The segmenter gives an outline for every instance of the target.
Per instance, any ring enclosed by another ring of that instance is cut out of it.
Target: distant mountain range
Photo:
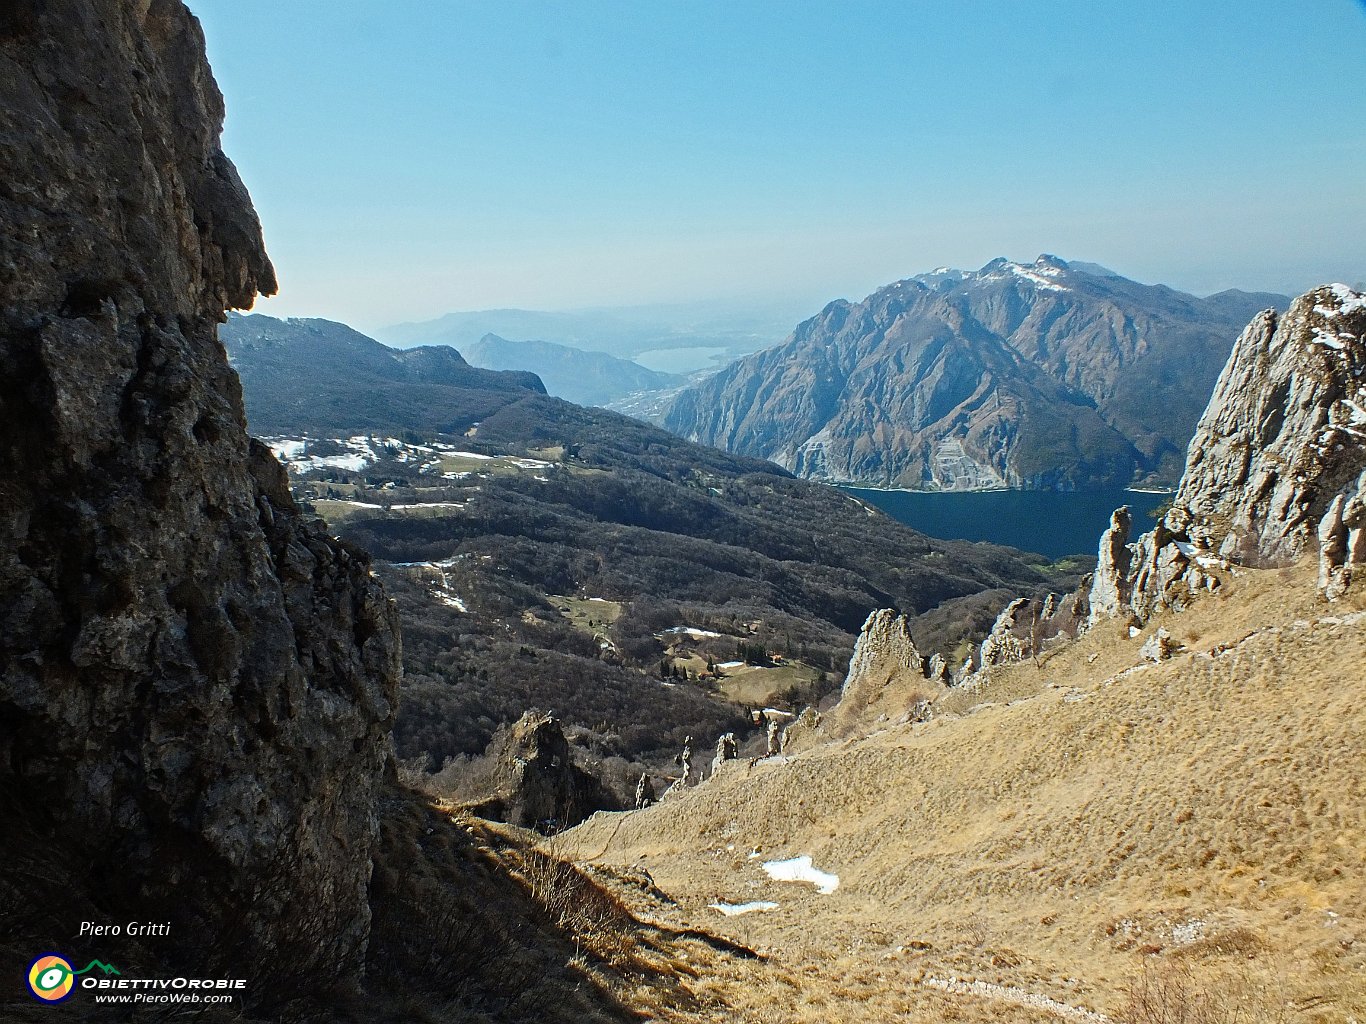
[[[701,443],[770,459],[803,477],[876,486],[953,490],[1007,487],[1071,489],[1133,483],[1174,484],[1198,416],[1239,331],[1256,311],[1289,303],[1284,295],[1227,291],[1203,299],[1159,285],[1141,285],[1101,266],[1041,256],[1030,265],[997,258],[975,273],[943,268],[884,287],[859,303],[838,300],[804,323],[781,345],[744,358],[673,397],[658,420],[670,430]]]
[[[686,382],[685,376],[646,369],[637,363],[601,352],[587,351],[548,341],[511,341],[493,334],[486,334],[476,342],[463,347],[462,353],[471,365],[492,370],[518,370],[535,372],[549,394],[582,405],[603,406],[636,393],[676,387]]]
[[[679,372],[714,366],[782,341],[797,314],[788,310],[734,311],[704,303],[592,309],[562,312],[518,309],[496,309],[450,313],[431,321],[399,324],[376,332],[381,340],[397,347],[445,343],[463,351],[490,334],[514,341],[547,341],[579,350],[601,352],[624,358],[682,352],[693,357],[689,360],[669,359],[667,369]]]

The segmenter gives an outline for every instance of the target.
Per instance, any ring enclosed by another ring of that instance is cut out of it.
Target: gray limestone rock
[[[714,775],[724,762],[736,759],[738,747],[734,733],[727,733],[721,735],[718,739],[715,753],[710,772]]]
[[[926,677],[931,681],[943,685],[949,685],[949,673],[946,660],[942,654],[937,652],[931,656]]]
[[[1089,618],[1092,623],[1103,617],[1115,617],[1128,601],[1131,583],[1130,569],[1133,553],[1128,543],[1132,527],[1132,519],[1128,506],[1122,506],[1112,514],[1109,528],[1102,534],[1099,544],[1097,567],[1093,576],[1089,597]]]
[[[1181,610],[1200,592],[1217,592],[1232,563],[1253,566],[1287,565],[1312,552],[1319,556],[1319,586],[1328,599],[1337,600],[1351,583],[1355,567],[1366,561],[1366,296],[1342,285],[1326,285],[1296,298],[1282,318],[1270,310],[1260,313],[1239,336],[1190,444],[1185,472],[1171,507],[1154,529],[1129,542],[1131,523],[1127,508],[1118,509],[1100,542],[1098,564],[1089,588],[1089,623],[1120,616],[1141,624],[1163,609]],[[1017,656],[1023,605],[1017,601],[1006,610],[981,650],[983,663]]]
[[[919,701],[932,697],[948,683],[944,658],[938,654],[927,660],[917,648],[910,632],[908,618],[892,609],[880,609],[869,614],[857,639],[838,703],[825,717],[821,728],[829,735],[840,735],[865,725],[878,718],[901,719]]]
[[[366,943],[376,789],[391,766],[390,735],[401,663],[396,618],[363,553],[333,539],[295,506],[279,463],[246,435],[240,389],[214,333],[227,307],[246,307],[276,285],[250,200],[218,141],[224,106],[206,62],[200,25],[177,0],[11,0],[0,19],[0,458],[0,787],[10,794],[39,794],[55,834],[107,888],[110,900],[160,894],[182,919],[172,924],[184,947],[209,939],[227,914],[240,914],[244,948],[267,954],[302,907],[336,940],[329,950],[293,950],[297,956],[341,956],[332,972],[353,968]]]
[[[559,831],[579,823],[595,811],[612,806],[612,802],[598,781],[573,762],[568,741],[559,722],[553,714],[530,709],[515,723],[491,742],[487,755],[494,764],[494,796],[470,809],[481,815],[549,833]]]
[[[979,668],[1020,661],[1030,656],[1035,648],[1033,630],[1038,618],[1038,606],[1028,598],[1018,598],[1010,603],[999,615],[991,631],[980,646],[978,662]]]
[[[908,619],[893,609],[880,609],[869,614],[858,637],[842,689],[842,699],[853,688],[865,687],[871,684],[884,685],[898,675],[909,672],[924,675],[925,663],[910,634]]]
[[[643,809],[656,801],[654,786],[647,773],[642,772],[636,786],[634,807],[638,810]]]
[[[1084,581],[1078,592],[1062,596],[1050,593],[1041,599],[1019,598],[1009,604],[998,617],[990,633],[979,647],[974,665],[976,669],[1025,660],[1037,656],[1063,639],[1075,636],[1088,623],[1088,584]]]
[[[1317,531],[1320,549],[1319,587],[1330,601],[1340,598],[1351,583],[1355,566],[1366,563],[1366,470],[1354,483],[1336,496],[1320,522]]]
[[[1174,503],[1190,515],[1185,534],[1238,563],[1257,566],[1289,564],[1315,548],[1317,527],[1340,494],[1346,503],[1360,493],[1359,480],[1366,467],[1366,297],[1341,285],[1318,287],[1295,300],[1282,318],[1269,311],[1258,316],[1240,336],[1190,444],[1185,472]]]
[[[1290,564],[1307,554],[1319,554],[1320,584],[1328,598],[1337,598],[1351,581],[1352,566],[1366,560],[1364,485],[1366,481],[1366,297],[1339,284],[1317,288],[1296,299],[1282,318],[1269,311],[1259,315],[1240,336],[1192,440],[1185,472],[1171,509],[1159,525],[1135,544],[1131,607],[1142,621],[1161,608],[1182,608],[1199,589],[1215,589],[1228,561],[1258,567]]]
[[[1167,660],[1178,646],[1173,643],[1171,633],[1164,627],[1160,627],[1153,635],[1149,637],[1141,647],[1139,653],[1142,659],[1156,663]]]

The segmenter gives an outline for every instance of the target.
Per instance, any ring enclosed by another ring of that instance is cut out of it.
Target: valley
[[[936,609],[954,642],[983,632],[980,595],[1066,586],[1080,569],[1016,551],[931,540],[867,510],[835,490],[791,479],[775,467],[708,454],[643,424],[558,403],[531,392],[519,399],[559,413],[565,423],[509,408],[455,434],[421,440],[413,431],[338,436],[272,435],[264,439],[285,465],[302,508],[326,518],[338,535],[369,550],[404,619],[405,682],[395,734],[398,754],[413,770],[447,785],[527,709],[553,710],[573,737],[576,761],[606,780],[618,806],[627,806],[642,772],[662,791],[677,772],[673,760],[687,737],[706,749],[725,731],[762,743],[746,709],[769,704],[795,713],[837,691],[859,625],[873,607],[890,600],[914,611]],[[254,354],[226,335],[244,375],[249,415],[274,392],[254,389]],[[384,423],[350,405],[356,427]]]
[[[623,815],[600,814],[558,841],[557,851],[597,871],[647,873],[675,904],[616,887],[643,918],[714,931],[760,954],[758,964],[713,956],[689,987],[711,1002],[709,1013],[664,1018],[769,1022],[915,1019],[976,1021],[1159,1020],[1133,1014],[1136,994],[1161,987],[1168,1002],[1152,1012],[1203,1012],[1216,1021],[1349,1020],[1366,1008],[1361,939],[1363,797],[1355,766],[1366,735],[1359,697],[1366,615],[1360,600],[1326,612],[1315,593],[1313,565],[1248,572],[1225,594],[1153,622],[1135,637],[1113,622],[1043,661],[1009,666],[973,688],[945,690],[924,724],[883,726],[866,738],[799,751],[778,764],[734,762],[678,801]],[[767,878],[760,864],[801,855],[840,879],[835,892]],[[1140,647],[1159,627],[1172,631],[1184,652],[1158,665],[1140,657]],[[711,909],[716,902],[776,904],[735,917]]]
[[[1366,310],[1353,233],[1350,31],[1332,12],[1021,9],[942,5],[924,19],[886,5],[430,5],[418,10],[195,0],[9,0],[0,13],[0,1022],[242,1024],[988,1024],[1360,1024],[1366,1014]],[[825,308],[781,341],[791,311],[740,294],[828,294],[904,272],[909,253],[1051,244],[1049,237],[1171,267],[1190,281],[1295,281],[1298,297],[1223,289],[1203,298],[1055,256],[917,275]],[[338,320],[259,312],[316,304],[385,328],[386,345]]]

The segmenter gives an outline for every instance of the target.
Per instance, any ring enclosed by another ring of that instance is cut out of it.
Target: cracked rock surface
[[[246,923],[251,942],[269,946],[294,905],[309,905],[351,954],[364,948],[376,788],[388,767],[400,654],[395,614],[362,553],[331,538],[296,509],[280,464],[246,434],[240,388],[215,334],[226,308],[247,306],[276,286],[255,213],[232,164],[218,146],[224,106],[206,61],[201,27],[178,0],[8,0],[0,18],[0,486],[0,788],[37,800],[46,827],[86,858],[94,884],[131,894],[222,885],[237,904],[253,901]],[[213,930],[219,908],[186,901],[183,911]],[[288,873],[285,889],[262,881]]]

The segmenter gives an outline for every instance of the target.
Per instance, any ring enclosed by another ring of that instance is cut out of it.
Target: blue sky
[[[204,24],[211,60],[229,108],[224,144],[252,191],[281,280],[282,296],[257,307],[275,315],[320,315],[368,327],[491,306],[554,308],[711,300],[720,305],[777,304],[801,314],[937,265],[976,267],[999,255],[1028,260],[1042,252],[1103,263],[1131,276],[1204,293],[1232,286],[1292,291],[1325,280],[1366,280],[1366,11],[1352,0],[1098,2],[1094,0],[889,2],[462,2],[458,0],[187,0]]]

